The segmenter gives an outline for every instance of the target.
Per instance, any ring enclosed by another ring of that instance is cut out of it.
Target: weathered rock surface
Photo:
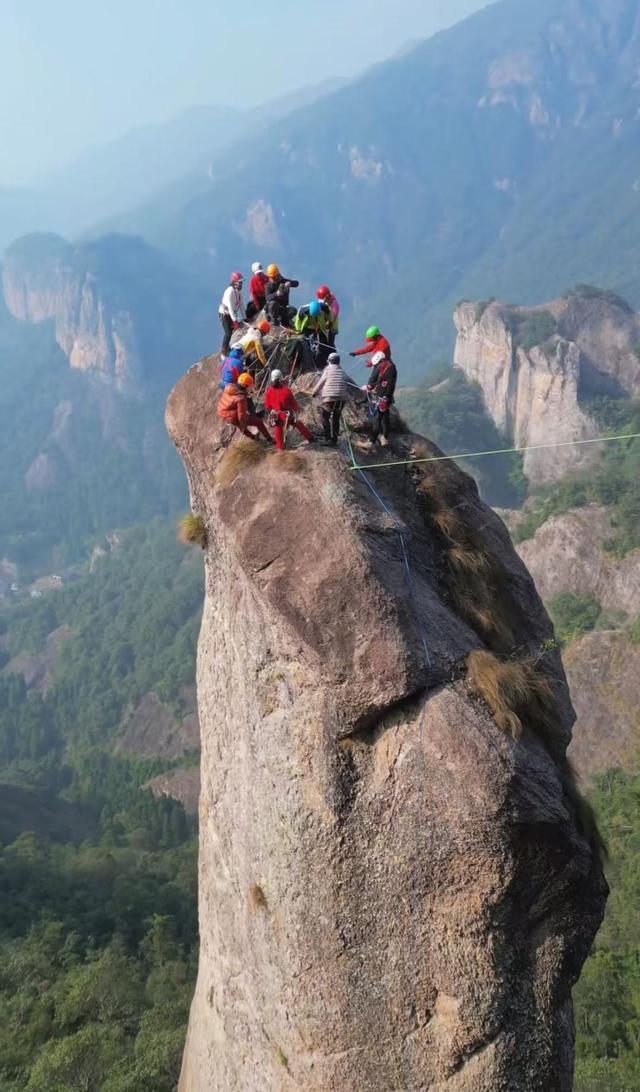
[[[582,777],[587,778],[614,768],[638,769],[640,761],[640,647],[632,643],[624,631],[602,631],[588,634],[565,650],[564,661],[572,696],[578,717],[570,752],[574,765]]]
[[[56,340],[72,367],[87,372],[92,372],[121,390],[131,390],[137,387],[141,372],[141,359],[134,319],[129,309],[123,305],[112,285],[85,261],[79,249],[56,237],[43,237],[49,240],[46,248],[42,242],[33,260],[27,260],[23,252],[9,253],[2,271],[2,281],[6,305],[15,318],[31,323],[53,320]]]
[[[389,511],[382,509],[364,479],[350,471],[346,450],[307,450],[292,461],[271,451],[229,480],[238,443],[215,418],[216,359],[193,367],[170,397],[166,421],[188,471],[193,508],[207,524],[206,600],[198,653],[198,693],[202,738],[200,825],[200,966],[180,1086],[182,1092],[365,1092],[436,1090],[451,1092],[569,1092],[573,1080],[572,990],[601,918],[606,890],[596,852],[579,822],[563,759],[574,717],[559,656],[542,650],[553,629],[500,520],[480,502],[473,482],[449,464],[373,471],[367,476]],[[553,695],[553,731],[545,747],[528,720],[519,739],[506,734],[466,681],[466,657],[474,648],[510,653],[535,666]],[[396,435],[394,450],[404,455],[415,438]],[[305,376],[298,385],[309,423],[318,419],[305,401]],[[412,573],[409,585],[398,528]],[[464,549],[464,536],[474,536],[475,550]],[[470,571],[479,558],[484,574]]]
[[[197,767],[179,767],[148,781],[144,787],[149,789],[156,798],[168,797],[181,802],[187,815],[196,815],[198,811],[200,788],[200,773]]]
[[[569,592],[581,595],[591,595],[606,610],[623,612],[632,618],[640,613],[640,549],[619,559],[604,550],[605,543],[613,537],[615,532],[611,522],[611,511],[603,506],[591,505],[586,507],[572,510],[547,520],[537,531],[534,537],[518,545],[518,552],[532,575],[540,596],[547,602],[560,593]]]
[[[466,302],[457,307],[454,318],[458,333],[454,361],[473,382],[480,384],[486,408],[499,429],[518,447],[585,440],[601,435],[602,428],[588,410],[588,397],[598,394],[637,397],[640,392],[640,360],[636,351],[640,342],[640,317],[612,294],[588,295],[575,293],[541,307],[528,309],[493,302],[487,305]],[[527,452],[524,456],[524,471],[533,485],[562,479],[568,472],[586,469],[600,457],[595,446],[560,447]],[[538,329],[542,343],[533,344]]]
[[[174,759],[199,750],[199,726],[197,712],[192,708],[191,695],[187,688],[183,709],[178,712],[173,706],[164,702],[153,692],[146,693],[136,706],[128,709],[123,719],[122,734],[115,747],[115,752],[142,756]]]

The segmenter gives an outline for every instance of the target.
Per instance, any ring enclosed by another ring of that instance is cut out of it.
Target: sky
[[[423,38],[481,8],[486,0],[235,0],[29,0],[0,0],[0,185],[30,184],[46,171],[68,162],[87,148],[107,141],[138,125],[166,120],[192,105],[232,104],[246,108],[333,76],[351,76],[398,51],[410,40]]]

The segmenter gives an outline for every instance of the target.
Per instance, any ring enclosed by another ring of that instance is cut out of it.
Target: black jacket
[[[396,365],[391,361],[386,360],[376,366],[372,373],[368,383],[369,388],[375,393],[377,397],[386,397],[392,404],[394,397],[398,375]]]
[[[291,287],[295,288],[299,287],[299,281],[283,277],[281,274],[277,279],[268,281],[266,287],[266,297],[267,303],[277,303],[285,306],[289,306],[289,288],[284,286],[287,284]]]

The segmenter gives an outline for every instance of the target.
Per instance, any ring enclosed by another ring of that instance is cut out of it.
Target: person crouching
[[[271,373],[271,384],[266,391],[265,400],[265,409],[270,412],[270,423],[274,429],[276,447],[279,451],[283,451],[285,447],[285,431],[287,427],[294,427],[302,436],[304,441],[308,444],[315,443],[315,437],[303,423],[297,419],[296,415],[300,410],[300,406],[289,387],[285,384],[282,372],[278,369],[274,369]]]
[[[258,437],[248,431],[250,427],[256,428],[263,437],[269,444],[273,444],[273,440],[260,417],[256,412],[254,405],[249,393],[254,385],[254,378],[248,373],[244,373],[239,376],[237,382],[229,383],[220,398],[217,409],[218,417],[223,421],[232,425],[249,438],[258,442]]]

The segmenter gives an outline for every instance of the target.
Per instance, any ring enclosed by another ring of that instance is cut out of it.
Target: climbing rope
[[[398,519],[384,501],[367,477],[362,467],[357,466],[349,427],[345,420],[347,440],[352,461],[351,470],[357,470],[365,484],[383,511],[392,521],[398,533],[409,593],[420,634],[428,670],[430,671],[432,666],[425,631],[418,609],[416,591],[406,546],[403,528]]]
[[[537,445],[532,445],[487,451],[427,457],[360,465],[353,460],[352,470],[390,468],[398,466],[434,463],[444,461],[454,461],[462,459],[473,459],[488,456],[521,453],[574,446],[636,439],[640,438],[640,433],[614,436],[606,436],[590,439],[568,441]]]

